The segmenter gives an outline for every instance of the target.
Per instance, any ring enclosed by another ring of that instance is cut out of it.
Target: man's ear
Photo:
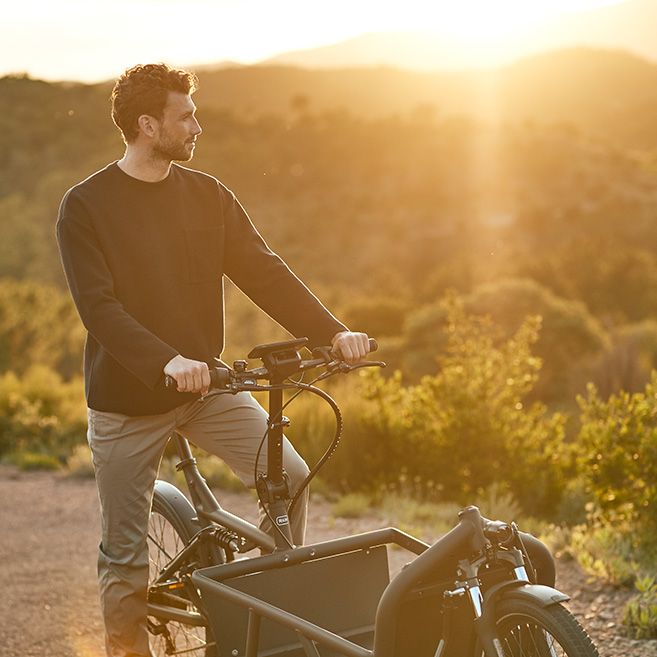
[[[156,130],[156,124],[157,122],[155,118],[149,115],[139,115],[137,122],[140,130],[147,136],[152,138],[155,134]]]

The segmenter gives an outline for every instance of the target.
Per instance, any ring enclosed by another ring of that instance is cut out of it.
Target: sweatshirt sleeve
[[[69,288],[84,326],[100,345],[121,365],[153,390],[163,376],[163,368],[178,352],[144,327],[129,314],[115,296],[112,275],[100,246],[96,232],[84,203],[73,188],[65,196],[60,207],[56,230],[60,254]]]
[[[348,329],[334,317],[276,254],[271,251],[252,223],[244,209],[231,191],[223,188],[225,235],[225,274],[263,310],[296,337],[308,337],[311,347],[330,344],[331,338],[338,332]]]

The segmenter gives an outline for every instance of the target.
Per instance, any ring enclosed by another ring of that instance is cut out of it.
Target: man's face
[[[196,108],[190,95],[176,92],[169,92],[166,106],[163,111],[162,117],[158,122],[159,128],[155,136],[153,148],[155,155],[159,155],[162,159],[186,161],[192,158],[197,136],[203,132],[195,116]]]

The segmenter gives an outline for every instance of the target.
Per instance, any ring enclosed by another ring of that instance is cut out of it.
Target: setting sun
[[[463,0],[459,3],[449,2],[421,3],[410,2],[405,4],[403,15],[398,17],[402,24],[410,28],[421,28],[444,33],[449,32],[456,38],[466,39],[495,38],[504,37],[555,19],[565,14],[612,4],[618,4],[618,0],[536,0],[529,2],[525,0],[501,0],[495,3],[484,0]],[[387,16],[384,9],[383,16]]]
[[[620,4],[619,0],[500,0],[494,3],[487,0],[437,1],[429,3],[417,0],[398,3],[338,0],[328,5],[285,0],[276,3],[197,0],[116,0],[112,3],[71,0],[57,5],[41,0],[27,0],[5,7],[0,32],[0,72],[24,72],[48,79],[70,79],[96,81],[112,77],[136,61],[167,61],[174,64],[189,65],[228,61],[248,64],[264,60],[280,53],[315,48],[376,32],[423,31],[444,48],[438,63],[457,66],[496,65],[535,50],[537,31],[555,24],[563,17],[609,5]],[[395,65],[392,54],[381,62]],[[424,68],[437,66],[430,60]]]

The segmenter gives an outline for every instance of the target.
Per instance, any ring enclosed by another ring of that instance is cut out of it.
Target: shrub
[[[186,483],[182,472],[178,471],[175,466],[178,460],[171,458],[167,458],[165,455],[160,464],[157,476],[158,479],[169,482],[180,489],[185,490]]]
[[[10,451],[28,451],[48,453],[61,456],[67,455],[73,446],[85,440],[87,422],[83,386],[80,378],[65,383],[58,374],[44,366],[33,366],[20,378],[10,371],[0,377],[0,455]]]
[[[657,517],[654,512],[657,504],[657,372],[653,372],[651,379],[643,392],[633,393],[621,392],[611,395],[606,401],[600,398],[595,387],[589,386],[587,396],[578,398],[581,410],[581,426],[578,439],[580,471],[595,502],[595,510],[606,523],[620,527],[633,527],[635,538],[639,545],[648,546],[654,543],[657,533]]]
[[[16,466],[21,470],[25,471],[46,470],[58,470],[61,466],[60,461],[55,457],[51,455],[38,452],[24,451],[9,454],[5,458],[6,462]]]
[[[429,533],[434,537],[446,533],[458,522],[458,514],[460,506],[452,502],[439,502],[419,501],[410,497],[403,492],[391,491],[381,501],[381,512],[387,524],[401,528],[411,534],[419,535]]]
[[[400,491],[417,499],[470,503],[495,483],[500,493],[511,495],[525,512],[552,514],[559,501],[570,457],[563,441],[565,419],[559,414],[549,415],[543,405],[525,401],[537,378],[541,362],[530,352],[540,329],[538,320],[528,320],[512,338],[502,339],[496,326],[486,319],[467,316],[458,300],[446,301],[449,320],[446,326],[447,353],[441,360],[442,369],[438,374],[425,377],[418,385],[405,385],[399,372],[388,378],[373,370],[364,370],[361,375],[335,384],[332,390],[342,409],[346,431],[340,447],[322,472],[323,480],[337,491],[384,495]],[[309,464],[314,463],[330,442],[334,428],[332,411],[308,394],[294,402],[289,411],[293,421],[288,433]]]
[[[71,454],[68,458],[66,463],[68,474],[72,477],[84,479],[85,478],[94,478],[95,476],[91,451],[87,444],[81,444],[74,447]]]
[[[522,510],[520,506],[513,496],[504,486],[494,483],[486,490],[481,493],[474,502],[484,516],[490,519],[497,520],[521,522]]]
[[[351,518],[359,518],[372,514],[372,502],[370,497],[362,493],[348,493],[337,500],[332,506],[332,513],[334,517]]]
[[[201,456],[197,455],[199,471],[210,487],[228,491],[244,491],[246,488],[242,481],[232,471],[226,463],[218,457],[205,454]]]
[[[441,369],[438,374],[424,377],[418,385],[403,386],[400,374],[386,380],[375,372],[368,375],[367,397],[375,405],[367,417],[372,433],[385,435],[389,477],[404,464],[411,479],[434,483],[439,497],[466,503],[495,483],[506,488],[526,512],[550,515],[558,504],[568,464],[568,452],[564,446],[564,417],[558,414],[549,415],[542,404],[525,402],[537,379],[541,363],[530,351],[537,339],[540,323],[537,319],[527,319],[510,339],[500,339],[498,327],[485,318],[468,316],[457,299],[445,301],[447,342],[445,355],[440,359]]]
[[[628,602],[624,610],[623,619],[623,624],[627,627],[629,635],[636,639],[657,639],[657,584],[654,577],[644,577],[637,581],[636,586],[638,591],[638,595]]]
[[[631,586],[640,571],[640,565],[637,561],[637,551],[630,534],[617,526],[595,522],[574,527],[570,536],[570,552],[582,566],[588,572],[615,585]]]
[[[67,378],[79,372],[81,355],[84,339],[84,330],[69,295],[52,286],[30,281],[16,281],[9,279],[0,279],[0,371],[15,371],[20,377],[31,367],[37,364],[49,367]]]

